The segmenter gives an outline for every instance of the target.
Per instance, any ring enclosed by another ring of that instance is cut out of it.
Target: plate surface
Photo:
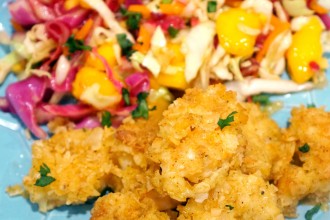
[[[86,220],[90,218],[90,213],[91,205],[83,205],[72,207],[64,207],[51,211],[46,214],[42,214],[38,212],[38,207],[22,197],[18,197],[10,198],[5,191],[7,186],[21,183],[23,176],[27,174],[31,163],[31,150],[30,148],[31,142],[25,138],[24,128],[17,118],[7,113],[0,112],[0,220],[21,220],[25,219],[38,220],[64,220],[68,219],[75,220]],[[328,111],[330,110],[330,85],[322,89],[309,92],[305,92],[294,94],[289,94],[282,96],[275,96],[271,98],[274,100],[282,100],[284,103],[284,108],[272,116],[278,122],[281,127],[285,127],[290,114],[290,109],[295,106],[304,105],[314,103],[318,106],[325,106]],[[6,8],[7,0],[0,0],[0,29],[4,28],[7,32],[11,33],[10,21],[10,17]],[[320,212],[312,219],[323,220],[330,220],[330,212]],[[4,96],[6,85],[15,80],[14,76],[9,76],[4,84],[0,86],[0,96]],[[297,220],[303,220],[305,212],[312,207],[300,205],[298,209],[300,216]],[[0,57],[4,56],[8,49],[0,46]],[[330,72],[328,69],[327,75],[329,79]]]

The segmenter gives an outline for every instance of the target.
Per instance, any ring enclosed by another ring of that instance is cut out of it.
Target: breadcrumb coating
[[[31,201],[38,204],[41,212],[66,204],[81,204],[92,198],[98,197],[105,188],[110,187],[115,191],[98,199],[92,211],[92,220],[113,219],[225,219],[268,219],[283,220],[284,216],[295,217],[297,204],[304,199],[314,203],[328,202],[330,191],[330,115],[321,108],[309,108],[301,107],[293,109],[290,128],[281,130],[276,123],[255,104],[237,102],[235,93],[226,91],[225,87],[221,84],[212,86],[205,90],[197,89],[189,89],[183,97],[176,100],[167,108],[169,102],[164,100],[157,102],[157,110],[150,112],[149,120],[126,118],[120,128],[98,128],[87,130],[73,130],[69,127],[59,131],[50,139],[35,142],[32,147],[32,167],[29,174],[24,179],[24,187]],[[35,182],[40,176],[39,169],[42,164],[46,164],[50,169],[49,175],[55,178],[54,182],[44,187],[34,186]],[[226,120],[232,113],[233,117],[225,127],[218,126],[219,119]]]
[[[169,220],[170,218],[166,213],[158,211],[156,205],[153,200],[147,197],[143,198],[132,192],[127,192],[125,193],[111,193],[97,200],[94,207],[91,212],[92,215],[91,220],[108,220],[112,219],[138,220]]]
[[[248,220],[252,219],[259,220],[280,220],[284,219],[277,202],[276,188],[257,175],[248,175],[244,174],[239,171],[232,171],[227,177],[218,181],[216,187],[211,191],[208,199],[201,203],[195,201],[190,198],[186,206],[178,206],[179,214],[178,220],[214,220],[221,219],[232,220],[236,219],[243,220]]]
[[[210,86],[207,90],[193,89],[187,90],[185,96],[174,101],[164,113],[164,117],[159,124],[160,129],[158,134],[152,145],[148,148],[148,156],[155,162],[160,164],[161,169],[155,173],[152,178],[152,182],[160,192],[163,191],[178,201],[184,201],[188,198],[194,198],[198,200],[202,200],[206,198],[208,193],[215,185],[218,179],[225,175],[230,167],[239,166],[241,158],[243,157],[243,147],[246,141],[242,135],[241,124],[245,124],[247,120],[247,115],[242,105],[237,102],[234,92],[226,92],[224,86],[220,85],[216,86]],[[228,126],[221,130],[218,124],[219,117],[225,119],[228,115],[236,110],[235,120]]]
[[[29,173],[24,179],[24,189],[28,192],[30,200],[34,203],[38,203],[40,211],[44,212],[55,207],[63,205],[78,204],[84,203],[90,198],[99,196],[101,191],[106,187],[106,177],[114,165],[111,162],[109,152],[109,145],[104,145],[104,141],[107,136],[113,136],[115,130],[109,129],[96,128],[92,130],[73,130],[64,133],[62,132],[56,134],[48,140],[36,141],[32,147],[32,167]],[[39,171],[42,164],[46,164],[50,169],[50,176],[56,178],[54,182],[44,187],[35,186],[36,180],[41,177]]]
[[[330,113],[326,112],[321,108],[307,108],[302,106],[302,107],[292,109],[292,117],[290,121],[290,125],[285,134],[287,139],[295,143],[295,149],[294,156],[290,165],[280,174],[276,184],[279,190],[278,194],[285,214],[289,216],[296,216],[296,207],[301,199],[306,199],[312,203],[321,203],[329,201],[330,189]]]

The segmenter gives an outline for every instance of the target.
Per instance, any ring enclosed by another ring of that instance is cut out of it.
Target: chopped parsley
[[[217,124],[220,126],[221,130],[227,126],[230,126],[230,123],[234,121],[234,115],[237,114],[237,111],[234,111],[228,115],[227,118],[223,119],[220,118]]]
[[[127,13],[127,18],[126,22],[127,26],[130,31],[134,31],[140,28],[139,27],[139,26],[142,16],[140,13]]]
[[[233,210],[235,208],[233,206],[229,205],[224,205],[228,208],[230,209],[228,210]]]
[[[128,41],[126,34],[117,34],[116,37],[119,45],[121,49],[123,55],[127,57],[130,57],[134,52],[133,48],[132,50],[133,44],[129,39]]]
[[[303,153],[305,153],[309,152],[310,148],[310,147],[306,142],[305,144],[300,147],[299,146],[299,151]]]
[[[119,11],[123,16],[126,16],[128,12],[128,10],[126,8],[122,7],[121,8],[120,6]]]
[[[129,91],[125,88],[122,88],[122,95],[124,102],[126,106],[130,106],[131,104],[130,99],[130,95]]]
[[[208,13],[212,13],[216,12],[217,8],[217,1],[208,1],[207,6],[207,11]]]
[[[309,104],[307,104],[307,108],[316,108],[316,105],[313,103]]]
[[[260,95],[256,95],[252,96],[252,101],[255,103],[259,103],[261,105],[266,106],[264,105],[268,105],[270,104],[270,100],[269,98],[270,96],[266,94],[258,94]]]
[[[55,178],[47,175],[48,174],[50,173],[50,169],[44,162],[40,167],[39,174],[40,172],[40,178],[36,180],[36,181],[34,185],[37,186],[44,187],[50,184],[56,180]]]
[[[107,111],[103,112],[101,121],[101,125],[104,127],[110,127],[112,125],[111,118],[111,113]]]
[[[88,50],[88,51],[92,50],[92,47],[89,46],[84,44],[85,43],[81,40],[79,40],[75,39],[73,35],[71,35],[68,39],[64,45],[67,47],[70,53],[73,53],[77,51]]]
[[[162,0],[161,3],[164,4],[171,4],[173,0]]]
[[[148,97],[148,93],[144,92],[142,92],[137,95],[138,100],[138,105],[136,109],[132,111],[132,117],[135,118],[144,117],[142,118],[148,119],[149,115],[149,111],[148,106],[146,99]]]
[[[312,220],[314,215],[320,210],[321,206],[321,204],[318,204],[316,205],[311,209],[306,212],[305,217],[306,220]]]
[[[179,30],[171,26],[169,26],[168,31],[169,34],[171,38],[175,38],[177,35],[179,31]]]

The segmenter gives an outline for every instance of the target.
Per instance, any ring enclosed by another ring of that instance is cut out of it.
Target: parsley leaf
[[[228,115],[227,118],[223,119],[220,118],[217,124],[220,126],[221,130],[227,126],[229,126],[232,121],[233,123],[234,119],[234,115],[237,114],[237,111],[234,111]]]
[[[233,210],[235,208],[233,206],[229,205],[224,205],[228,208],[230,209],[228,210]]]
[[[138,100],[138,105],[136,109],[132,111],[132,117],[135,118],[144,117],[142,118],[148,119],[149,115],[149,111],[148,106],[146,99],[148,97],[148,93],[144,92],[142,92],[137,95]]]
[[[84,42],[81,40],[79,40],[75,39],[73,35],[71,35],[68,39],[66,43],[65,42],[64,46],[68,47],[70,53],[73,53],[77,51],[86,50],[90,50],[88,51],[92,50],[92,47],[88,46],[89,45],[84,45]]]
[[[47,175],[49,172],[50,174],[50,169],[44,162],[40,167],[39,174],[40,172],[40,178],[36,180],[35,184],[34,185],[38,186],[43,187],[48,185],[56,180],[54,177],[48,176]]]
[[[310,147],[306,142],[305,144],[300,147],[299,146],[299,151],[303,153],[305,153],[309,152],[310,148]]]
[[[208,13],[212,13],[216,12],[217,8],[217,1],[208,1],[207,6],[207,11]]]
[[[119,44],[121,48],[122,52],[122,54],[126,56],[126,57],[130,57],[134,52],[133,48],[132,50],[133,43],[127,39],[127,38],[126,34],[117,34],[116,37]]]
[[[162,0],[161,3],[164,4],[171,4],[173,0]]]
[[[127,14],[128,18],[126,22],[128,29],[131,31],[137,30],[139,27],[139,26],[142,16],[140,13],[129,13]]]
[[[309,104],[307,104],[307,108],[316,108],[316,105],[313,103]]]
[[[128,12],[128,10],[126,8],[122,7],[121,8],[120,6],[119,11],[123,16],[126,16]]]
[[[320,210],[321,206],[321,204],[318,204],[316,205],[311,209],[306,212],[305,217],[306,220],[312,220],[314,215]]]
[[[122,88],[122,94],[124,102],[126,106],[130,106],[131,104],[130,99],[130,95],[129,91],[125,88]]]
[[[171,26],[169,26],[168,31],[169,34],[171,38],[175,38],[177,35],[179,31],[179,30]]]
[[[101,121],[101,125],[104,127],[110,127],[112,125],[111,118],[111,113],[107,111],[103,112]]]
[[[55,181],[55,178],[54,178],[50,176],[41,176],[40,178],[36,180],[35,186],[45,187],[46,186],[50,184]]]
[[[260,95],[256,95],[252,96],[252,101],[255,103],[259,103],[261,105],[269,105],[270,103],[269,97],[271,96],[264,94],[258,94]]]

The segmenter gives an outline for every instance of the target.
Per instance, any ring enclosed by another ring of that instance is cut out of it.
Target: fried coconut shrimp
[[[24,179],[24,187],[28,194],[30,199],[34,203],[38,203],[40,211],[44,212],[55,207],[67,204],[78,204],[86,202],[90,198],[99,196],[101,191],[106,187],[106,177],[114,165],[110,161],[109,146],[104,144],[104,140],[109,136],[113,136],[115,130],[109,129],[96,128],[92,130],[73,130],[66,132],[62,132],[55,134],[51,139],[36,141],[32,147],[32,167],[29,173]],[[34,185],[38,179],[42,178],[40,170],[42,165],[46,165],[50,171],[47,175],[56,179],[51,183],[43,187]]]
[[[266,180],[273,180],[278,174],[285,167],[290,163],[294,150],[294,145],[291,141],[287,141],[283,139],[281,130],[274,120],[271,119],[266,113],[261,111],[258,105],[250,103],[242,103],[248,112],[248,122],[243,126],[242,135],[247,139],[247,144],[244,151],[243,163],[241,169],[245,173],[249,174],[258,173]]]
[[[243,147],[246,143],[246,139],[242,135],[242,124],[246,123],[248,116],[244,108],[237,102],[234,92],[225,92],[225,87],[221,85],[211,86],[206,90],[194,89],[187,90],[183,98],[176,99],[164,113],[164,117],[160,122],[158,136],[148,150],[148,156],[156,163],[160,165],[160,169],[155,172],[152,177],[152,184],[161,192],[170,195],[170,197],[179,201],[186,201],[187,198],[194,198],[199,201],[202,201],[208,197],[208,192],[215,186],[218,179],[225,176],[230,167],[239,167],[243,154]],[[220,118],[225,120],[230,114],[234,114],[235,119],[229,125],[223,129],[217,124]]]
[[[305,199],[312,203],[329,202],[330,188],[330,113],[324,111],[324,109],[318,108],[311,108],[301,107],[292,109],[292,117],[290,121],[290,125],[285,134],[287,140],[295,142],[295,153],[291,163],[280,175],[275,183],[278,188],[279,192],[278,192],[283,210],[287,216],[296,216],[296,206],[300,200]]]
[[[179,215],[178,220],[209,220],[224,219],[228,220],[233,219],[248,220],[252,219],[259,220],[280,220],[284,219],[277,202],[276,187],[268,183],[260,177],[256,175],[249,175],[243,174],[239,171],[231,171],[228,177],[225,178],[218,181],[216,187],[212,190],[211,190],[209,198],[201,203],[199,203],[191,199],[189,199],[186,205],[178,207]]]
[[[153,200],[147,197],[142,198],[136,194],[132,192],[128,192],[124,193],[111,193],[97,200],[94,207],[91,212],[92,215],[91,220],[107,220],[114,219],[137,220],[169,220],[170,218],[166,213],[158,211],[157,207]]]
[[[148,155],[154,162],[159,164],[161,169],[154,173],[152,182],[160,192],[166,193],[178,201],[184,201],[188,198],[194,198],[197,202],[201,202],[208,197],[208,193],[221,178],[225,178],[229,169],[239,169],[248,174],[256,174],[267,180],[272,180],[277,173],[290,162],[294,149],[293,143],[282,141],[281,131],[277,124],[264,113],[255,104],[238,102],[234,93],[226,91],[224,86],[219,84],[208,88],[204,91],[197,89],[189,89],[184,97],[176,100],[164,113],[164,117],[159,124],[160,128],[158,135],[148,151]],[[226,121],[232,113],[233,117],[228,126],[222,128],[218,123],[222,121]]]

